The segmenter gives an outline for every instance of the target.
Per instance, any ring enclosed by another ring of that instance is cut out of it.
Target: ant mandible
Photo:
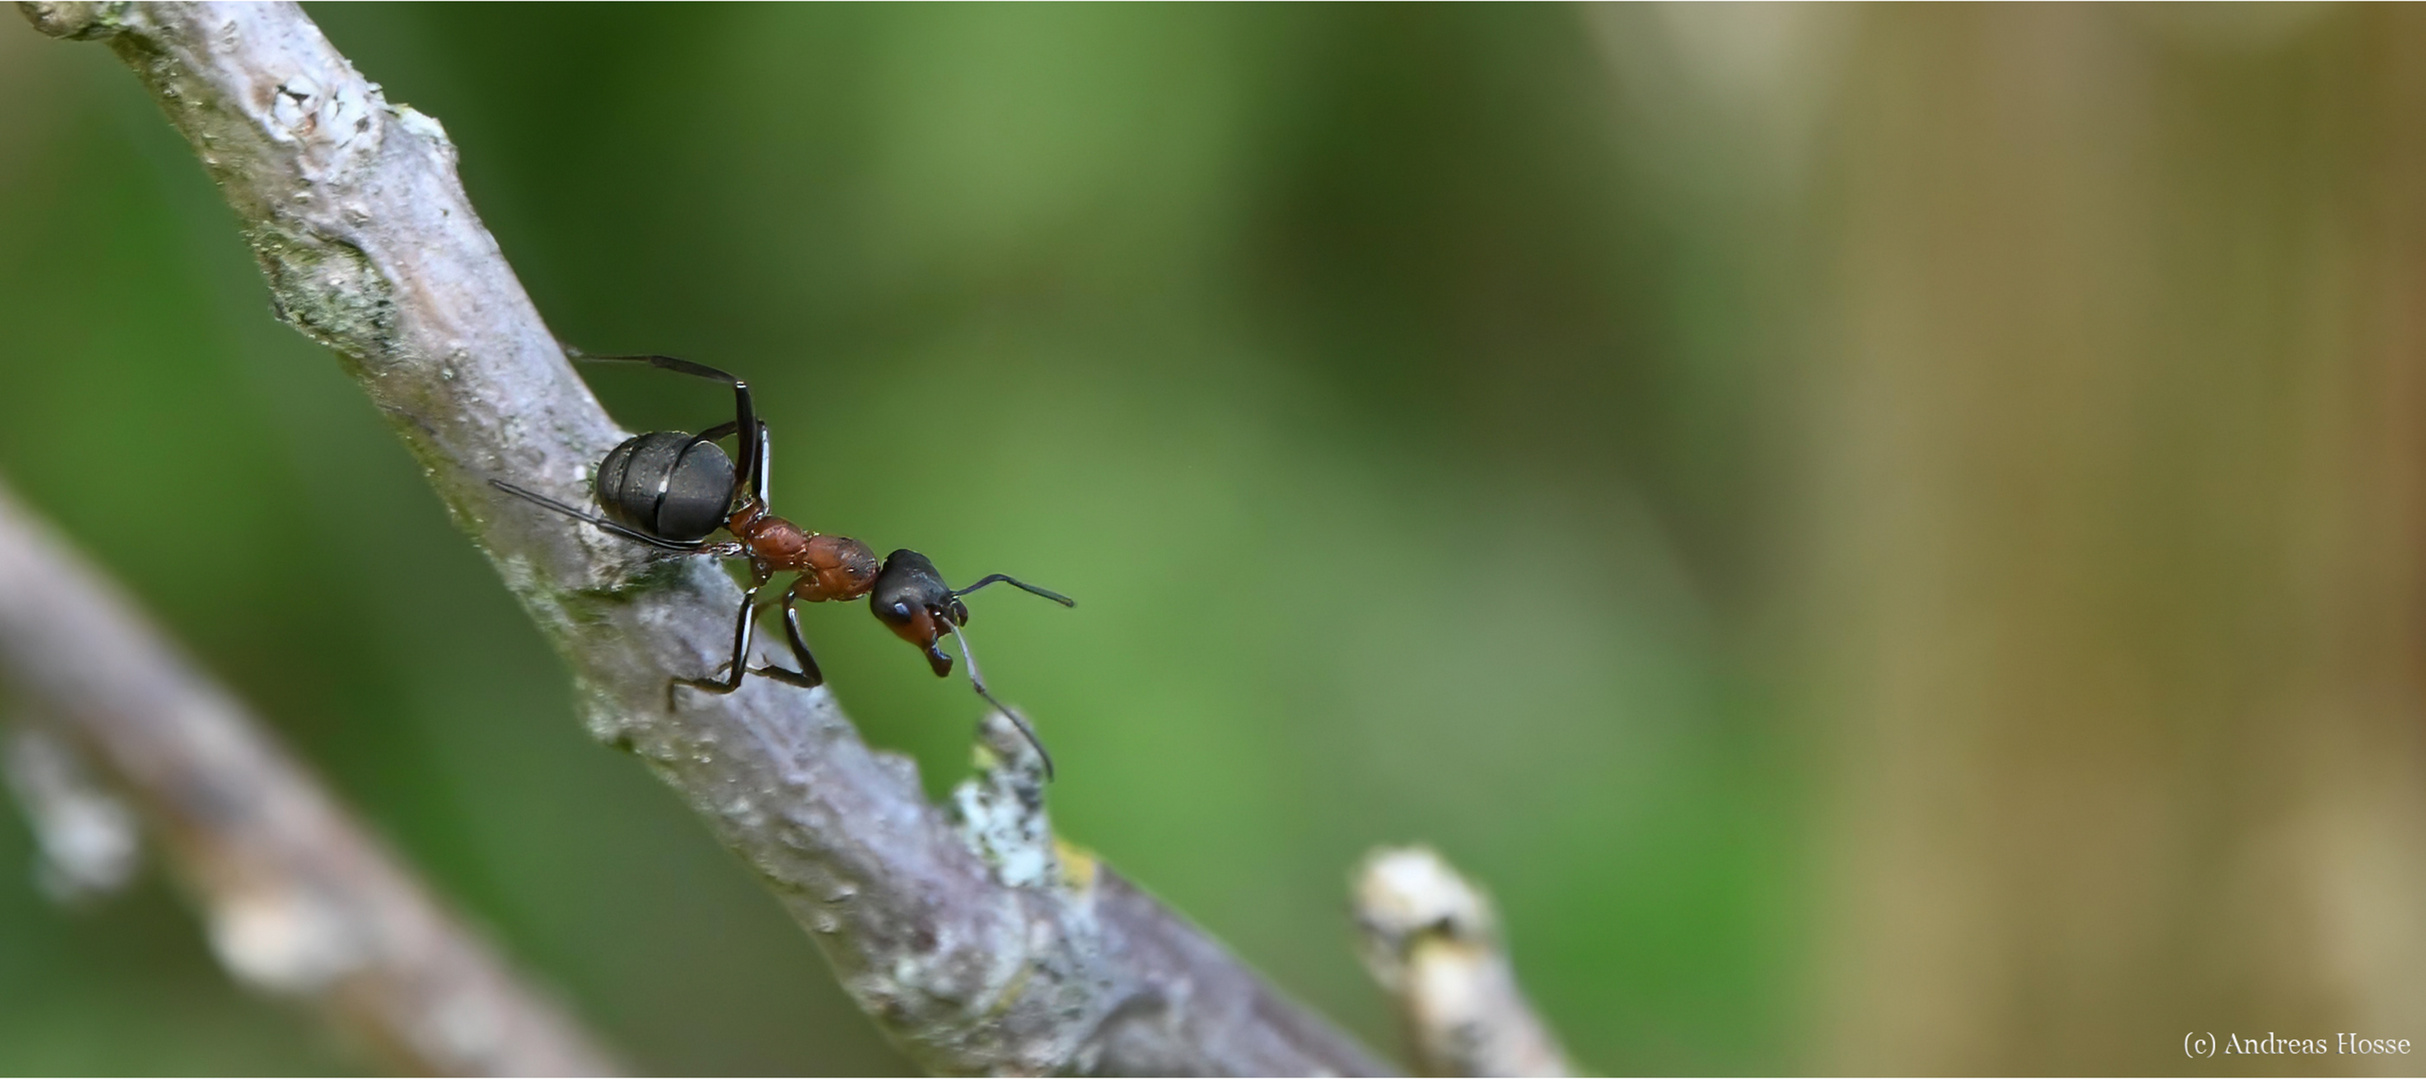
[[[723,679],[676,677],[668,685],[669,708],[677,686],[723,695],[737,690],[747,672],[808,689],[823,685],[823,676],[800,630],[795,604],[869,597],[872,614],[926,655],[936,677],[948,677],[954,659],[939,648],[945,632],[957,641],[975,692],[1014,722],[1042,759],[1047,778],[1054,774],[1051,757],[1024,717],[995,699],[986,686],[962,630],[970,616],[962,597],[999,581],[1072,608],[1074,600],[1003,574],[991,574],[961,589],[951,589],[928,557],[907,549],[895,550],[880,564],[870,547],[855,539],[809,531],[768,512],[769,437],[744,380],[713,367],[663,355],[589,356],[567,349],[574,359],[641,363],[730,385],[735,392],[736,418],[700,432],[658,431],[633,436],[609,452],[596,469],[595,494],[604,518],[503,480],[489,480],[497,489],[632,541],[666,551],[750,559],[751,579],[737,613],[732,658]],[[774,575],[787,572],[799,575],[781,596],[785,634],[801,670],[747,666],[757,597]],[[739,465],[729,459],[715,440],[738,434]],[[713,543],[706,538],[721,527],[733,539]]]

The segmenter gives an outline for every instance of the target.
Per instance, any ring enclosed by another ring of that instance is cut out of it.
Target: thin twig
[[[597,738],[637,753],[691,803],[813,935],[861,1006],[919,1062],[938,1071],[1265,1074],[1372,1073],[1382,1066],[1328,1024],[1281,997],[1205,935],[1090,859],[1050,844],[1032,750],[988,736],[999,760],[961,798],[990,820],[958,822],[926,799],[908,759],[868,749],[829,695],[758,679],[730,696],[685,695],[668,711],[667,678],[713,671],[740,594],[710,560],[667,560],[563,521],[488,486],[503,477],[578,504],[587,470],[624,436],[580,381],[466,199],[454,172],[455,149],[434,119],[384,100],[292,4],[229,5],[23,3],[29,18],[53,36],[108,39],[190,141],[240,219],[286,321],[336,351],[409,445],[458,523],[483,549],[571,667],[587,723]]]
[[[0,488],[0,662],[17,692],[38,703],[45,719],[24,738],[63,732],[137,812],[204,913],[209,940],[226,968],[249,985],[323,1006],[401,1069],[439,1075],[577,1075],[609,1072],[614,1064],[554,1003],[521,982],[475,935],[447,914],[396,857],[359,825],[225,692],[187,662],[102,575],[84,563]],[[20,757],[24,791],[57,787],[67,747],[36,743],[32,761]]]
[[[1365,960],[1373,976],[1395,997],[1419,1073],[1436,1076],[1535,1077],[1572,1075],[1573,1070],[1558,1042],[1521,994],[1498,934],[1495,916],[1487,897],[1429,848],[1376,849],[1366,860],[1355,884],[1356,912],[1365,936]]]

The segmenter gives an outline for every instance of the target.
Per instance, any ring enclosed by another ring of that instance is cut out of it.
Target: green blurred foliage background
[[[747,374],[776,433],[775,506],[804,525],[925,551],[956,575],[1008,570],[1081,598],[1076,612],[989,594],[977,620],[994,682],[1035,714],[1061,763],[1056,822],[1375,1046],[1394,1045],[1387,1010],[1352,959],[1345,875],[1370,844],[1424,839],[1495,891],[1528,989],[1589,1067],[1618,1072],[2233,1070],[2179,1057],[2181,1031],[2256,1024],[2424,1038],[2415,473],[2424,27],[2405,11],[1543,7],[570,7],[342,5],[311,10],[360,69],[453,134],[469,193],[560,337],[597,351],[670,351]],[[558,665],[331,358],[275,322],[242,240],[189,152],[106,48],[0,33],[0,473],[79,538],[459,905],[645,1070],[684,1073],[886,1073],[904,1066],[837,990],[807,939],[643,770],[582,736]],[[11,817],[0,824],[1,1072],[325,1072],[367,1067],[306,1017],[234,989],[156,874],[131,895],[64,911],[31,887],[32,841]],[[872,743],[913,753],[937,793],[965,772],[972,702],[846,605],[806,613],[825,670]],[[626,427],[698,429],[728,407],[713,390],[643,370],[590,375]]]

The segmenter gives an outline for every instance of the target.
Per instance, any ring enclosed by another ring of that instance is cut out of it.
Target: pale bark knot
[[[302,887],[280,882],[267,882],[230,894],[212,907],[208,925],[209,941],[225,966],[243,980],[273,992],[302,995],[313,993],[365,963],[366,946],[342,909]]]
[[[373,102],[366,97],[363,89],[343,78],[326,87],[309,74],[299,73],[284,79],[272,93],[266,132],[274,140],[298,145],[304,152],[306,181],[328,180],[359,139],[374,132]]]
[[[296,75],[282,82],[273,95],[271,114],[276,129],[273,133],[293,139],[307,138],[318,129],[318,101],[321,91],[316,81],[305,75]]]

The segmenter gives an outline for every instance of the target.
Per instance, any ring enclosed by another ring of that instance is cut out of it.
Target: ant
[[[937,677],[947,677],[954,661],[938,645],[946,631],[957,641],[975,692],[1013,721],[1042,758],[1047,779],[1053,776],[1052,758],[1025,719],[989,693],[962,630],[970,616],[962,597],[999,581],[1072,608],[1073,599],[998,573],[953,590],[927,556],[907,549],[895,550],[880,563],[869,546],[855,539],[807,531],[768,511],[769,430],[757,417],[749,388],[743,380],[713,367],[662,355],[590,356],[568,349],[574,359],[641,363],[730,385],[735,392],[736,418],[699,432],[661,431],[638,434],[609,451],[597,468],[594,489],[603,517],[496,478],[489,482],[500,490],[629,540],[666,551],[750,560],[751,578],[737,614],[731,661],[723,678],[675,678],[667,684],[669,709],[679,686],[722,695],[738,689],[746,672],[808,689],[825,681],[800,630],[795,604],[867,598],[874,616],[924,653]],[[781,595],[785,634],[801,670],[747,666],[756,597],[774,575],[787,572],[799,575]],[[716,440],[738,434],[739,464],[728,458]],[[732,540],[712,542],[706,538],[721,527]]]

